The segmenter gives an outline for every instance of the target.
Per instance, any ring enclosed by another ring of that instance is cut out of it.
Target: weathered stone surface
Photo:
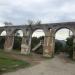
[[[4,30],[7,32],[7,36],[6,37],[4,47],[6,51],[11,51],[13,47],[14,37],[15,31],[19,30],[23,30],[23,34],[24,36],[22,41],[21,50],[22,55],[23,53],[25,54],[29,54],[30,53],[31,45],[31,40],[32,32],[33,32],[38,29],[42,29],[45,33],[44,43],[43,48],[43,56],[50,57],[52,57],[54,53],[54,49],[55,39],[54,37],[56,32],[60,29],[63,28],[67,28],[71,30],[74,34],[75,36],[75,22],[61,22],[63,23],[58,23],[44,24],[39,24],[28,26],[30,25],[21,25],[17,26],[19,25],[15,26],[10,26],[0,27],[0,33],[3,29]],[[75,56],[75,54],[73,54],[73,59]]]
[[[44,50],[43,48],[44,53],[43,51],[43,56],[48,57],[52,57],[53,56],[54,48],[53,49],[54,46],[53,39],[54,41],[53,37],[52,33],[53,35],[53,33],[51,29],[47,31],[46,34],[44,41]]]
[[[21,46],[21,54],[25,54],[26,55],[30,53],[29,47],[27,45],[23,44]]]
[[[10,36],[6,36],[4,47],[5,51],[10,52],[12,50],[14,41],[14,37]]]
[[[31,36],[30,31],[26,30],[28,31],[25,30],[24,35],[22,39],[21,50],[21,54],[25,54],[26,55],[30,54],[30,51],[31,47],[30,49],[31,45],[31,38],[30,34]]]

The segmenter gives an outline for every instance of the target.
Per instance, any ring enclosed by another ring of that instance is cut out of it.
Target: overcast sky
[[[72,31],[68,29],[64,28],[56,32],[55,37],[55,39],[62,40],[66,40],[69,36],[69,30],[70,32],[70,36],[73,35]],[[33,34],[32,36],[34,37],[45,36],[45,32],[44,34],[43,30],[36,30]]]
[[[43,24],[44,23],[58,22],[69,21],[75,21],[75,0],[0,0],[0,21],[1,23],[6,21],[11,22],[14,24],[24,24],[28,21],[26,20],[41,20]]]
[[[43,24],[44,23],[51,23],[58,22],[71,21],[75,21],[75,0],[0,0],[0,26],[3,25],[5,25],[1,23],[8,22],[12,22],[12,23],[17,25],[20,24],[26,24],[28,20],[31,20],[36,21],[41,20]],[[61,36],[60,38],[60,34],[64,36],[64,37],[67,36],[68,36],[68,32],[65,33],[65,31],[63,35],[62,33],[61,30],[58,34],[58,37],[56,34],[56,37],[60,39],[63,37]],[[41,36],[41,34],[44,35],[44,33],[40,33],[40,34]],[[36,34],[35,32],[34,35],[36,35]],[[38,33],[37,36],[39,33],[37,32]]]

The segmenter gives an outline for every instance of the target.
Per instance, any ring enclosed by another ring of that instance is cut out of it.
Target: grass
[[[5,52],[0,51],[0,74],[5,72],[14,71],[20,68],[28,67],[30,64],[25,61],[14,59],[16,58],[11,58],[8,56],[7,55]]]

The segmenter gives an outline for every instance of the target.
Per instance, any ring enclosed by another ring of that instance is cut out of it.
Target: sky
[[[71,21],[75,21],[75,0],[0,0],[0,23],[6,22],[10,22],[17,25],[20,24],[24,24],[29,20],[37,21],[39,20],[43,23],[51,23],[58,22]]]
[[[61,40],[65,40],[72,35],[73,35],[72,31],[71,30],[64,28],[59,30],[58,30],[55,35],[55,39]],[[43,30],[37,30],[33,33],[32,37],[36,37],[45,36],[45,32],[44,34]],[[69,36],[69,31],[70,31],[70,35]]]
[[[0,0],[0,26],[4,26],[3,22],[4,23],[5,22],[10,22],[14,25],[17,25],[26,24],[28,20],[36,21],[40,20],[38,21],[41,21],[41,23],[53,23],[60,22],[75,21],[75,0]],[[60,38],[61,31],[58,35],[58,38]],[[42,33],[41,33],[39,34],[44,34]],[[66,35],[67,37],[67,32]]]
[[[55,39],[61,40],[65,40],[65,42],[67,38],[73,35],[73,32],[71,30],[64,28],[65,29],[58,30],[55,35]]]

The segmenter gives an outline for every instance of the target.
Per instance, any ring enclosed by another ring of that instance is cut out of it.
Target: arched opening
[[[70,29],[64,28],[62,28],[58,30],[55,35],[55,53],[57,54],[61,54],[61,53],[65,54],[65,56],[72,58],[73,56],[73,33]]]
[[[22,30],[17,30],[14,35],[14,40],[13,49],[17,51],[20,51],[21,49],[21,45],[23,34]]]
[[[4,23],[0,23],[0,27],[4,27],[6,25]]]
[[[1,32],[0,37],[0,49],[4,49],[4,45],[5,41],[6,31],[5,30]]]
[[[32,35],[31,47],[31,51],[36,53],[39,54],[43,54],[43,43],[45,34],[43,30],[42,29],[38,29],[34,31]]]

